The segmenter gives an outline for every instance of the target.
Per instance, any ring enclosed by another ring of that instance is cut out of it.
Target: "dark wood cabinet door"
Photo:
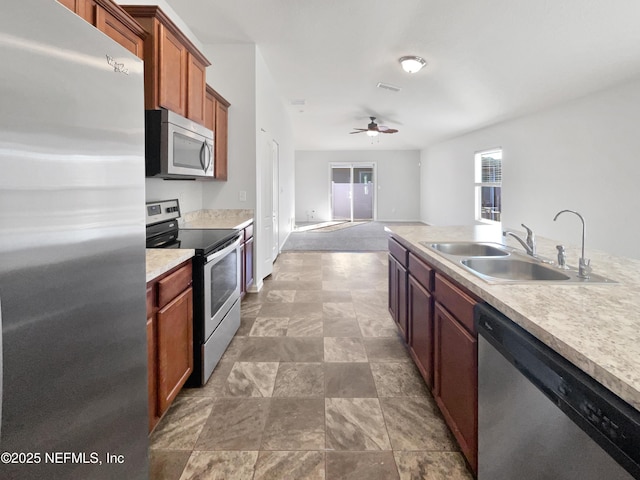
[[[240,286],[241,290],[241,295],[243,298],[246,293],[247,289],[246,284],[246,244],[242,243],[240,246],[241,270],[241,282]]]
[[[95,4],[93,0],[58,0],[58,2],[65,6],[72,11],[94,26],[95,16]]]
[[[409,274],[408,279],[408,322],[411,334],[409,346],[413,357],[419,370],[430,389],[433,389],[433,330],[432,307],[432,296],[420,283],[416,278]]]
[[[95,26],[104,33],[138,57],[143,59],[144,55],[143,49],[144,43],[143,39],[128,28],[117,18],[101,6],[97,5],[95,9]]]
[[[162,415],[176,396],[193,370],[193,335],[192,331],[193,311],[192,288],[190,287],[159,311],[156,318],[156,328],[158,372],[158,415]]]
[[[434,384],[434,396],[447,422],[459,443],[462,451],[475,472],[477,469],[477,340],[443,307],[435,301],[434,316],[434,361],[435,365]]]
[[[216,103],[217,103],[215,98],[209,91],[207,87],[205,97],[205,119],[204,123],[205,127],[215,132]]]
[[[206,78],[206,66],[201,63],[194,55],[188,52],[187,85],[187,117],[192,120],[201,124],[205,124],[205,100]]]
[[[390,312],[399,329],[403,337],[408,344],[409,341],[409,335],[407,309],[407,270],[397,260],[393,255],[389,255],[389,294]]]
[[[147,338],[148,360],[148,395],[149,417],[149,432],[151,432],[157,423],[158,419],[157,410],[156,366],[155,331],[154,320],[152,316],[147,319]]]
[[[170,31],[160,23],[159,28],[159,73],[159,105],[186,117],[186,97],[184,93],[187,89],[187,49],[174,34]]]
[[[245,288],[247,291],[253,283],[254,279],[253,254],[254,237],[253,237],[245,242],[245,256],[244,254],[245,262]]]
[[[228,176],[228,107],[217,100],[216,104],[215,133],[215,178],[218,180],[227,180]]]

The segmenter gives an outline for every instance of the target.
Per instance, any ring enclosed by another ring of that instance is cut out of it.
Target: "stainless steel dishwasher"
[[[478,438],[479,442],[478,480],[611,480],[640,478],[640,412],[632,407],[489,305],[478,305],[474,311],[478,333],[478,383]]]

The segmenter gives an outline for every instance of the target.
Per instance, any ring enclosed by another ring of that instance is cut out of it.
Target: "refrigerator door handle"
[[[3,344],[2,333],[3,329],[2,316],[2,303],[0,297],[0,441],[2,437],[2,414],[3,392],[3,348]]]

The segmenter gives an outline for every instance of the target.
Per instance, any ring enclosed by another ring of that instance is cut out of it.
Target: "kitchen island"
[[[640,261],[616,256],[587,247],[586,256],[592,259],[593,272],[619,282],[615,284],[545,284],[541,283],[495,284],[484,281],[440,254],[420,244],[421,241],[432,242],[470,241],[502,243],[515,248],[521,248],[515,240],[502,238],[501,229],[491,225],[442,227],[422,226],[398,226],[386,227],[391,236],[475,295],[498,310],[634,407],[640,411],[640,287]],[[544,257],[555,258],[557,241],[538,237],[538,254]],[[567,246],[567,258],[570,266],[575,266],[580,255],[580,247]]]

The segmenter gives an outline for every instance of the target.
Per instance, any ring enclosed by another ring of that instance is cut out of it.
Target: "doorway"
[[[359,163],[355,164],[330,164],[330,179],[331,183],[330,190],[330,198],[332,220],[352,221],[375,220],[375,183],[376,177],[375,173],[376,167],[375,163]]]

